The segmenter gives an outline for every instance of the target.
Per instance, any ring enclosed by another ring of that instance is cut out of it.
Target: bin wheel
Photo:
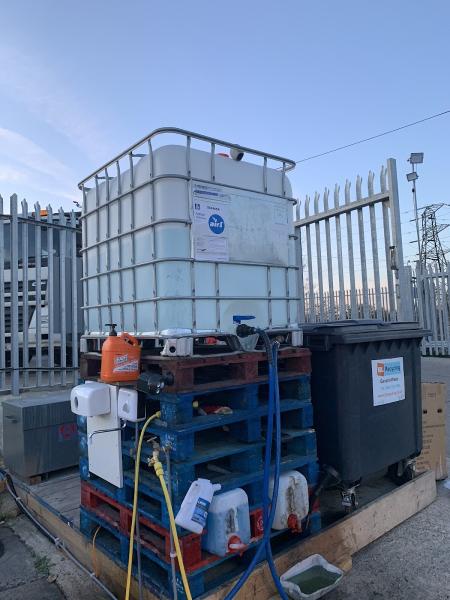
[[[341,501],[345,511],[347,514],[352,512],[358,507],[358,502],[355,487],[341,490]]]
[[[356,494],[352,494],[350,500],[350,505],[345,505],[345,512],[346,514],[350,514],[355,511],[358,505]]]
[[[397,463],[388,467],[388,477],[397,485],[402,485],[414,479],[415,477],[415,464],[409,463],[404,467],[403,472],[399,475],[399,463]],[[402,461],[400,465],[404,462]]]

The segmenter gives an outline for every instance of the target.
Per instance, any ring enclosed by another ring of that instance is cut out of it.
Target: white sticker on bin
[[[403,357],[397,358],[371,360],[372,370],[373,396],[373,402],[374,406],[383,405],[403,400],[405,399],[405,385],[404,374]]]

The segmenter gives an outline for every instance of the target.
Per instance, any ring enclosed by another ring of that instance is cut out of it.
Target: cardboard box
[[[447,386],[443,383],[422,383],[422,416],[423,426],[436,426],[445,425],[447,393]]]
[[[446,440],[446,410],[447,392],[446,385],[442,383],[422,383],[422,417],[423,449],[416,463],[417,473],[430,469],[435,471],[437,481],[447,477]]]

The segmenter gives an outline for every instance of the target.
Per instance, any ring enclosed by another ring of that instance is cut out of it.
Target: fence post
[[[12,396],[18,396],[20,391],[19,358],[19,324],[18,281],[18,250],[19,244],[17,195],[13,194],[10,199],[11,223],[10,252],[10,268],[11,278],[10,297],[11,349],[11,390]]]
[[[74,211],[71,211],[70,222],[72,229],[70,233],[71,239],[71,270],[72,282],[71,280],[72,294],[71,298],[72,306],[72,340],[72,351],[73,382],[76,386],[78,382],[78,314],[80,298],[78,298],[78,271],[77,266],[78,262],[77,258],[76,239],[77,234],[76,225],[76,217]]]
[[[388,186],[390,197],[391,205],[392,240],[395,251],[395,259],[396,273],[398,285],[397,295],[398,305],[398,314],[399,320],[408,321],[412,320],[412,303],[410,293],[410,287],[408,283],[408,276],[404,264],[402,241],[399,202],[398,186],[396,164],[395,159],[391,158],[387,161]]]
[[[0,195],[0,211],[1,215],[0,220],[0,390],[4,390],[6,378],[5,369],[6,365],[5,354],[5,309],[5,287],[4,264],[5,247],[4,234],[3,209],[3,199]]]

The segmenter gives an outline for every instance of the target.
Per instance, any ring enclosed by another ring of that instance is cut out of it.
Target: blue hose
[[[278,496],[281,452],[281,431],[280,402],[278,380],[277,358],[278,352],[278,346],[276,342],[271,349],[271,354],[268,358],[269,366],[269,380],[268,415],[266,437],[264,467],[263,492],[263,511],[264,533],[263,538],[252,560],[233,588],[226,596],[224,600],[230,600],[235,597],[252,572],[259,561],[264,550],[266,550],[266,557],[275,584],[280,595],[283,600],[288,600],[277,574],[273,559],[270,541],[271,530],[275,514],[276,502]],[[276,418],[276,450],[274,474],[274,485],[271,500],[269,496],[269,487],[274,413]]]

